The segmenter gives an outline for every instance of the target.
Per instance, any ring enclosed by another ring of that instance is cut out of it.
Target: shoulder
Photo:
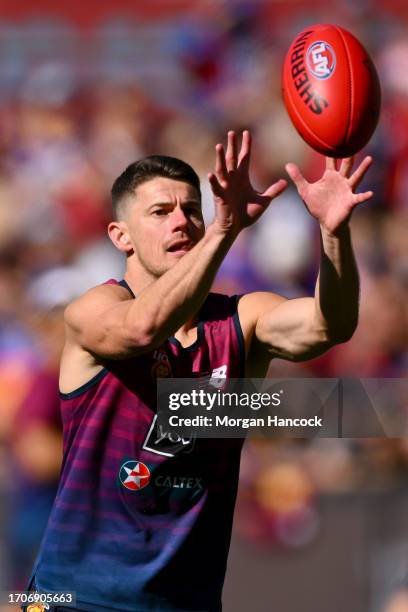
[[[273,309],[282,303],[286,301],[287,298],[272,292],[252,292],[254,293],[245,294],[240,297],[238,308],[240,317],[251,319],[256,319],[264,313]]]
[[[271,311],[287,299],[273,292],[253,292],[241,296],[238,303],[238,314],[248,353],[257,323],[260,318],[264,314]]]
[[[64,314],[65,325],[69,328],[75,328],[77,325],[91,317],[93,319],[102,313],[105,309],[110,307],[117,303],[130,299],[130,295],[128,290],[113,279],[111,279],[105,283],[92,288],[87,291],[82,295],[70,303],[66,308]]]

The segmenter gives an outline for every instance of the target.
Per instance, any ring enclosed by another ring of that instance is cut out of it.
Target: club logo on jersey
[[[124,463],[120,468],[119,477],[121,484],[126,488],[133,491],[139,490],[145,487],[149,484],[151,475],[149,468],[143,463],[139,461],[132,460]]]
[[[50,606],[47,604],[37,603],[36,603],[29,605],[27,608],[27,612],[43,612],[50,609]]]
[[[191,452],[194,446],[194,437],[182,437],[175,432],[165,430],[162,425],[157,422],[157,415],[155,415],[152,422],[143,444],[143,449],[157,454],[169,457],[173,457],[182,452]]]
[[[308,48],[306,56],[308,67],[313,76],[320,80],[325,80],[331,77],[336,67],[336,56],[333,47],[329,44],[323,41],[317,41]]]
[[[166,352],[162,349],[158,349],[153,352],[153,357],[154,363],[151,369],[151,375],[154,381],[158,378],[167,378],[172,376],[172,370],[171,365]]]

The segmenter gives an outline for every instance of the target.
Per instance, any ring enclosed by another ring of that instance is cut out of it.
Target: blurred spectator
[[[45,528],[49,513],[56,491],[62,456],[62,426],[60,417],[58,387],[59,362],[64,340],[63,310],[66,305],[80,293],[81,289],[77,273],[71,269],[58,268],[45,273],[30,284],[27,291],[27,298],[24,305],[25,321],[33,336],[36,358],[30,370],[29,380],[14,416],[8,440],[10,455],[7,462],[8,468],[13,477],[10,483],[8,502],[10,514],[8,522],[8,545],[10,569],[10,587],[24,589]]]
[[[65,13],[55,20],[6,16],[1,21],[0,187],[0,496],[9,493],[7,528],[9,538],[6,556],[12,564],[11,587],[22,586],[46,521],[58,477],[61,439],[58,403],[58,361],[62,343],[62,308],[65,303],[92,285],[121,275],[122,261],[106,239],[106,224],[110,217],[109,192],[113,179],[132,161],[147,154],[164,153],[190,161],[202,179],[203,207],[206,223],[212,220],[213,202],[206,176],[213,166],[214,146],[229,128],[250,128],[254,135],[254,182],[261,190],[284,173],[284,162],[296,161],[311,180],[320,170],[323,159],[304,144],[290,123],[280,97],[280,65],[292,35],[313,21],[339,22],[359,35],[377,63],[383,88],[383,113],[375,136],[367,149],[376,158],[365,187],[375,189],[374,201],[352,215],[352,236],[361,275],[361,313],[359,326],[351,341],[310,362],[298,364],[274,359],[269,370],[269,377],[407,377],[408,367],[408,129],[408,31],[405,2],[346,2],[330,7],[321,0],[238,2],[221,3],[183,3],[183,16],[172,6],[170,18],[163,2],[158,12],[148,4],[136,8],[145,13],[145,20],[118,11],[86,16],[88,28],[70,23]],[[243,536],[259,545],[298,548],[312,543],[320,527],[318,499],[323,495],[342,496],[351,492],[392,490],[406,484],[408,473],[407,439],[328,440],[279,442],[248,441],[244,452],[237,526]],[[318,230],[290,189],[267,212],[260,222],[241,236],[218,273],[215,288],[232,294],[267,288],[290,297],[313,292],[318,252]],[[406,589],[394,594],[383,612],[405,612],[408,605]]]

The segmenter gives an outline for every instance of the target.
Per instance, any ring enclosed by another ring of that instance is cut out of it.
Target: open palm
[[[216,144],[216,152],[215,173],[210,173],[208,177],[214,196],[216,220],[223,228],[239,231],[255,222],[267,208],[273,198],[280,194],[287,187],[287,182],[283,178],[272,185],[262,193],[256,192],[251,183],[249,176],[249,171],[251,151],[251,136],[248,130],[243,132],[241,148],[239,154],[237,148],[237,135],[231,130],[228,134],[228,141],[226,153],[222,144]]]
[[[372,191],[356,194],[355,190],[363,179],[372,161],[372,157],[366,157],[352,174],[351,173],[354,161],[353,157],[342,160],[339,170],[336,169],[336,159],[326,158],[326,169],[321,179],[314,183],[309,183],[302,175],[298,167],[294,164],[286,164],[286,170],[295,184],[300,195],[311,215],[317,219],[324,228],[335,234],[347,223],[353,210],[357,205],[370,199],[374,195]]]

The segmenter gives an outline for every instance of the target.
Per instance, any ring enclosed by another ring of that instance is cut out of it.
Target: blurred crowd
[[[130,23],[118,15],[91,35],[45,21],[17,27],[0,20],[3,47],[9,43],[0,63],[0,180],[0,565],[6,569],[0,577],[0,586],[23,586],[44,527],[58,477],[61,449],[61,435],[58,408],[58,361],[63,339],[62,314],[64,306],[84,290],[111,277],[121,278],[124,263],[106,238],[106,226],[110,216],[109,190],[114,179],[129,163],[148,154],[159,153],[179,157],[190,163],[202,178],[203,204],[206,221],[212,221],[212,199],[206,177],[213,167],[215,143],[225,140],[226,130],[250,128],[254,137],[253,178],[260,190],[284,175],[284,163],[295,161],[309,179],[318,178],[325,161],[304,144],[289,122],[280,95],[280,67],[290,41],[308,22],[336,22],[355,33],[373,55],[384,91],[380,124],[366,151],[376,159],[362,188],[374,189],[375,197],[352,218],[352,237],[361,276],[361,316],[354,339],[307,363],[273,362],[269,377],[317,377],[406,378],[408,370],[408,11],[369,2],[343,3],[323,15],[310,3],[258,2],[220,2],[218,18],[195,17],[194,12],[176,20],[156,18],[144,24]],[[237,527],[241,534],[259,545],[301,547],[312,541],[320,526],[316,501],[321,496],[402,487],[408,477],[408,440],[372,439],[269,442],[253,441],[247,445],[243,460]],[[292,188],[272,204],[260,222],[242,234],[218,274],[214,289],[230,294],[269,289],[290,297],[313,294],[319,254],[318,228]],[[14,35],[25,40],[25,51],[11,44]]]

